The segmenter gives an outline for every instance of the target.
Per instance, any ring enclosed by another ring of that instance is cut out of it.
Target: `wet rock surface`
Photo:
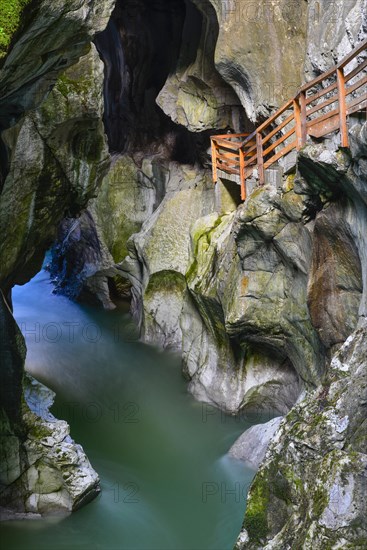
[[[87,53],[93,36],[104,29],[107,24],[115,0],[104,0],[95,4],[88,3],[83,0],[69,0],[67,3],[57,0],[51,4],[46,0],[37,0],[24,9],[27,11],[23,26],[2,65],[0,75],[0,128],[4,129],[12,125],[29,110],[39,107],[60,74],[70,66],[77,62],[79,58]]]
[[[1,451],[0,472],[0,520],[41,518],[41,516],[67,514],[93,499],[100,492],[98,475],[93,469],[80,445],[76,444],[70,437],[68,424],[64,421],[58,420],[48,411],[54,400],[55,394],[28,375],[19,376],[23,371],[26,350],[23,337],[13,318],[6,302],[2,298],[0,307],[1,329],[1,342],[6,335],[6,346],[2,345],[1,354],[2,369],[7,376],[2,387],[2,406],[0,418],[0,447]]]
[[[39,110],[34,111],[26,116],[16,125],[2,133],[2,139],[12,152],[8,173],[1,191],[0,226],[4,238],[0,249],[2,289],[6,290],[14,284],[25,282],[37,272],[41,265],[45,251],[55,237],[55,228],[68,211],[78,213],[95,193],[109,165],[109,154],[101,118],[103,110],[102,83],[103,77],[103,67],[94,46],[86,56],[60,76],[54,88]]]
[[[102,121],[103,100],[102,95],[103,66],[91,41],[94,35],[106,26],[114,1],[108,0],[97,4],[73,0],[68,3],[33,1],[20,16],[20,24],[1,63],[0,82],[0,230],[3,237],[0,245],[1,327],[0,343],[1,365],[1,398],[0,415],[1,451],[1,504],[5,509],[3,518],[32,518],[50,514],[69,513],[94,497],[99,491],[98,478],[81,448],[70,439],[68,425],[53,418],[48,412],[43,400],[48,391],[31,381],[32,391],[25,392],[32,397],[33,413],[24,400],[25,385],[23,388],[25,342],[11,314],[11,287],[28,281],[41,267],[45,251],[53,241],[57,225],[66,215],[77,215],[95,193],[109,163],[109,154]]]

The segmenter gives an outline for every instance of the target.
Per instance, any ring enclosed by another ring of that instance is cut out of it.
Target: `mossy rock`
[[[183,294],[186,289],[186,281],[184,276],[180,273],[168,270],[164,270],[155,273],[150,276],[149,282],[145,291],[145,299],[152,295],[156,292],[165,292],[169,293],[174,292],[181,293]]]
[[[6,56],[12,41],[13,37],[21,26],[23,17],[23,13],[27,5],[31,3],[32,0],[1,0],[0,7],[0,60]]]
[[[269,502],[269,484],[267,479],[264,475],[258,474],[255,479],[251,487],[244,522],[244,526],[248,533],[251,542],[256,542],[260,543],[266,536],[269,530],[267,516],[267,510]]]

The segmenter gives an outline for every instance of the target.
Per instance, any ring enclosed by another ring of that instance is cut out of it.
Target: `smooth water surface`
[[[26,337],[28,350],[26,366],[30,373],[57,392],[57,397],[53,411],[57,417],[66,419],[70,424],[72,437],[81,444],[101,478],[102,492],[94,501],[69,517],[20,522],[8,522],[1,527],[1,548],[5,550],[111,549],[128,550],[231,550],[239,532],[243,518],[247,489],[254,473],[242,463],[229,458],[226,453],[233,442],[253,421],[226,416],[212,406],[195,401],[188,392],[180,371],[180,360],[177,355],[161,351],[137,341],[136,330],[126,310],[107,312],[70,302],[67,298],[52,294],[52,285],[46,272],[42,271],[29,284],[14,289],[14,314]]]

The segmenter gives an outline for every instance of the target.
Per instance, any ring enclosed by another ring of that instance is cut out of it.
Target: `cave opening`
[[[219,28],[214,8],[209,4],[204,7],[211,12],[204,14],[191,0],[118,0],[106,29],[95,37],[95,43],[105,67],[104,90],[104,123],[111,154],[152,154],[164,152],[165,158],[184,164],[208,165],[206,152],[210,144],[209,134],[230,130],[230,124],[223,128],[207,128],[202,131],[191,131],[184,125],[173,121],[158,105],[156,100],[168,77],[178,71],[186,71],[197,59],[202,33],[210,34],[213,47],[211,54],[214,73],[214,47],[218,36]],[[217,72],[216,77],[222,88],[222,94],[235,104],[233,108],[236,131],[248,131],[250,124],[237,96]],[[196,85],[201,94],[204,83],[197,79]]]

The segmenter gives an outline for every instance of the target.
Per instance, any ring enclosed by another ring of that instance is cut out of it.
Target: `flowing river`
[[[261,419],[229,417],[210,405],[197,402],[188,392],[180,371],[180,360],[177,354],[161,351],[138,341],[135,328],[125,306],[109,312],[73,303],[64,297],[54,295],[47,271],[42,271],[24,287],[15,287],[13,295],[15,316],[25,335],[28,349],[26,367],[29,372],[56,392],[57,396],[52,412],[59,418],[67,419],[71,427],[71,436],[82,446],[101,479],[102,492],[94,501],[68,517],[4,523],[1,528],[1,549],[48,550],[68,549],[145,550],[231,550],[241,527],[245,508],[246,494],[254,473],[242,463],[225,455],[231,445],[245,429]]]

